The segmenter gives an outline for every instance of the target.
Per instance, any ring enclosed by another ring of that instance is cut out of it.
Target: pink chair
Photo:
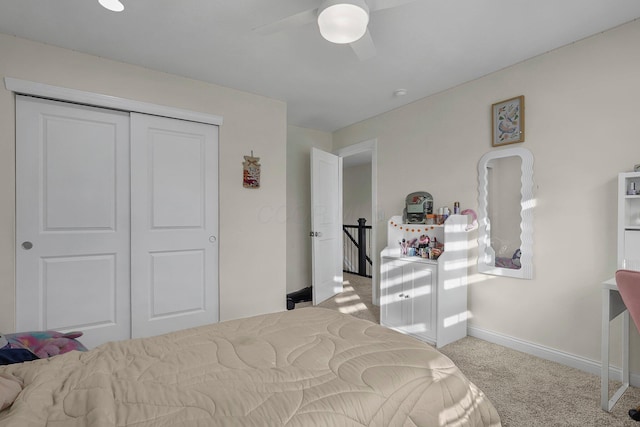
[[[640,271],[630,270],[618,270],[615,275],[617,285],[624,303],[639,332],[640,330]]]
[[[630,315],[634,322],[639,332],[640,332],[640,271],[630,270],[618,270],[615,275],[616,282],[623,301],[628,310]],[[640,407],[629,410],[629,416],[636,421],[640,421]]]

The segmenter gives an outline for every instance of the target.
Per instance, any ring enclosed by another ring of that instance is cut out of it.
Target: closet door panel
[[[41,147],[44,185],[43,187],[44,229],[51,231],[90,229],[114,230],[116,223],[116,168],[117,140],[112,123],[88,122],[83,119],[46,115],[42,117],[44,136]]]
[[[50,257],[42,259],[42,268],[45,291],[43,297],[46,328],[55,330],[66,329],[74,329],[74,326],[83,327],[107,327],[116,322],[118,316],[116,312],[117,297],[116,267],[117,263],[115,254],[91,255],[84,255],[68,257]],[[126,338],[129,332],[125,330],[122,338]],[[73,301],[79,302],[73,305]]]
[[[217,182],[218,144],[217,126],[132,113],[131,118],[132,200],[132,337],[149,336],[218,321],[218,253],[217,244],[218,222],[218,186]]]
[[[152,265],[151,270],[152,276],[151,299],[150,304],[151,312],[150,319],[156,319],[177,315],[194,314],[206,311],[205,302],[207,291],[203,273],[205,269],[205,259],[206,255],[203,250],[195,250],[191,251],[171,251],[159,252],[150,254]],[[175,293],[175,287],[177,283],[181,292]]]
[[[157,229],[165,228],[182,229],[203,229],[206,198],[204,181],[206,168],[205,146],[206,142],[200,135],[187,135],[172,133],[159,129],[150,129],[148,137],[152,141],[150,157],[151,175],[150,190],[152,198],[151,214],[152,228]]]
[[[130,337],[129,260],[129,115],[125,113],[27,97],[16,96],[16,284],[17,331],[56,329],[60,331],[79,330],[85,332],[81,342],[90,347],[109,340],[124,339]]]

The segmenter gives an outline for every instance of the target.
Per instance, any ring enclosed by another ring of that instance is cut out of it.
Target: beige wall
[[[330,133],[292,126],[289,125],[287,135],[287,248],[286,252],[287,278],[287,293],[296,291],[311,286],[311,244],[309,233],[311,229],[310,168],[310,161],[311,149],[314,147],[331,153],[332,143]]]
[[[220,130],[219,180],[220,194],[220,316],[222,320],[285,309],[286,197],[286,106],[283,102],[171,75],[0,34],[0,75],[136,100],[222,116],[225,121]],[[15,217],[15,169],[15,114],[14,95],[2,86],[0,93],[0,219],[0,332],[14,331],[15,306],[14,251]],[[262,167],[260,190],[247,190],[242,187],[242,163],[244,154],[249,156],[251,149],[260,160]]]
[[[371,216],[372,214],[371,189],[371,163],[348,167],[343,169],[343,223],[350,225],[358,225],[358,218],[364,218],[367,220],[366,225],[372,225],[373,220]]]
[[[433,194],[436,207],[461,201],[461,207],[477,209],[477,162],[491,148],[490,104],[519,95],[526,96],[526,140],[521,146],[533,151],[536,205],[534,213],[534,280],[523,280],[474,274],[471,278],[469,293],[470,325],[595,361],[600,360],[601,312],[600,282],[612,276],[616,266],[616,181],[618,172],[629,171],[640,159],[640,138],[637,124],[640,117],[640,48],[640,20],[554,51],[336,132],[333,137],[334,150],[375,137],[378,142],[378,210],[390,215],[402,212],[404,195],[419,188]],[[640,347],[637,334],[632,332],[632,370],[640,373]],[[386,235],[380,229],[378,251],[386,244]],[[420,170],[421,183],[416,187],[415,174],[405,172]]]

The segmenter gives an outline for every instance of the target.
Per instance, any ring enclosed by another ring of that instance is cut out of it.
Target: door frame
[[[371,234],[372,257],[372,304],[380,306],[379,283],[379,273],[378,269],[379,263],[379,259],[377,245],[377,223],[384,220],[383,213],[378,211],[377,200],[377,138],[350,145],[334,151],[335,154],[343,158],[358,154],[367,153],[371,153],[371,203],[372,207],[371,218],[372,233]],[[340,205],[342,209],[343,200],[340,199]]]
[[[4,78],[6,89],[15,93],[20,94],[76,103],[80,104],[138,113],[161,116],[221,126],[224,119],[220,116],[183,109],[170,107],[102,94],[55,86],[9,77]]]

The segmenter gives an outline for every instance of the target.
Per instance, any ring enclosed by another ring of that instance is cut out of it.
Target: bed
[[[50,358],[0,367],[0,378],[22,382],[21,390],[11,405],[0,413],[0,426],[137,426],[333,426],[500,426],[499,416],[489,400],[449,359],[427,344],[368,321],[327,309],[310,307],[214,324],[149,338],[107,343],[87,352],[74,351]]]

